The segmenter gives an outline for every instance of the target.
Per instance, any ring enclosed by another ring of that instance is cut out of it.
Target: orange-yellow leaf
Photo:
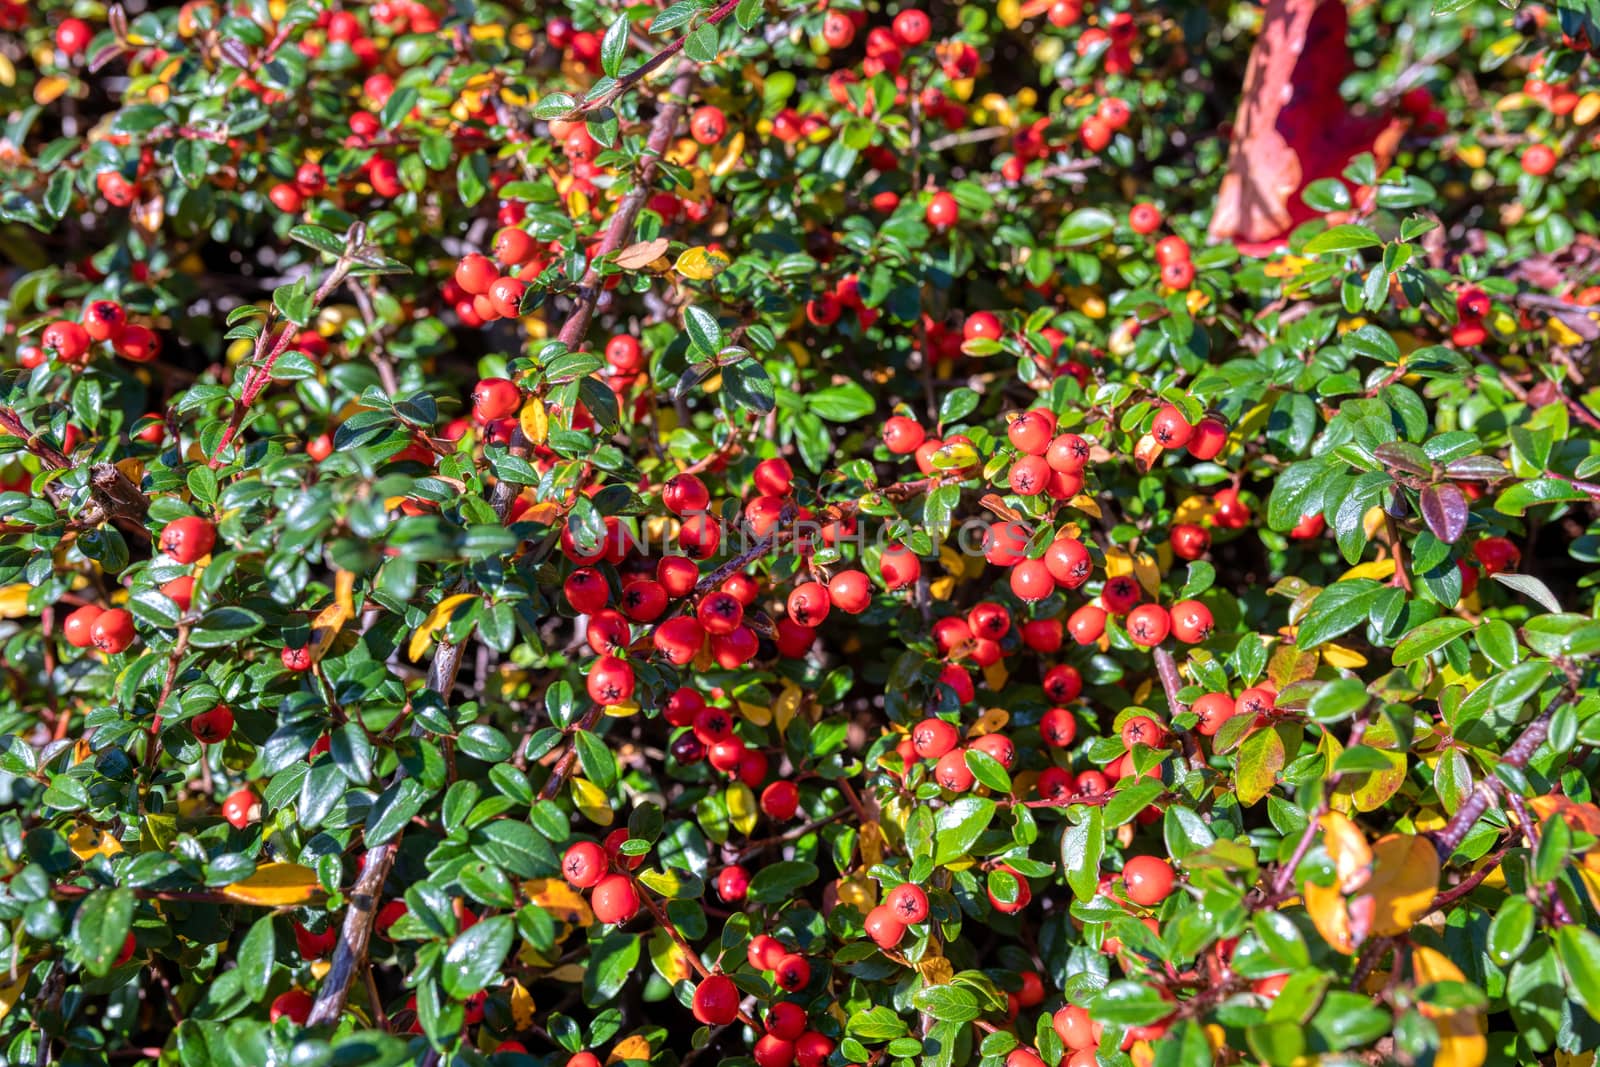
[[[25,617],[29,614],[27,602],[32,586],[27,583],[17,583],[0,588],[0,618],[13,619]]]
[[[728,256],[722,252],[702,246],[688,249],[679,255],[673,267],[681,275],[691,280],[698,281],[709,280],[727,268],[731,262]]]
[[[521,411],[519,417],[520,427],[524,435],[533,446],[543,445],[548,440],[549,426],[548,416],[543,400],[536,396],[530,398]]]
[[[448,624],[458,608],[476,598],[476,594],[462,593],[447,597],[432,609],[422,623],[412,635],[407,650],[409,658],[414,661],[420,658],[432,642],[436,634]]]
[[[226,896],[241,903],[267,907],[286,907],[304,904],[321,899],[323,894],[313,869],[298,864],[273,862],[261,865],[250,877],[226,887],[221,892]]]
[[[624,1038],[616,1044],[605,1061],[607,1065],[628,1061],[648,1062],[652,1056],[652,1049],[648,1040],[641,1034],[634,1034]]]
[[[1427,911],[1438,889],[1439,863],[1437,852],[1429,840],[1405,834],[1391,834],[1379,839],[1373,846],[1373,875],[1363,888],[1363,896],[1370,896],[1375,905],[1370,933],[1375,936],[1396,936],[1407,932]]]
[[[1484,1035],[1486,1026],[1482,1012],[1472,1009],[1443,1010],[1430,1005],[1422,1005],[1421,1012],[1433,1020],[1440,1033],[1440,1047],[1434,1058],[1435,1067],[1479,1067],[1486,1061],[1487,1043]],[[1417,986],[1444,981],[1465,982],[1467,978],[1457,966],[1440,952],[1424,945],[1413,946],[1412,958]]]
[[[344,625],[354,616],[353,605],[353,573],[341,569],[336,571],[335,582],[335,596],[333,602],[320,611],[313,621],[312,630],[311,657],[315,661],[320,661]]]
[[[736,782],[726,790],[725,801],[731,823],[741,834],[747,835],[753,831],[759,814],[754,794],[750,787],[742,782]]]
[[[605,791],[587,779],[574,776],[570,781],[571,792],[575,803],[584,817],[601,826],[610,826],[615,818],[615,813],[610,804]]]

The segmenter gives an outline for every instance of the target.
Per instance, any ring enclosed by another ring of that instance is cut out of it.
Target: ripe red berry
[[[798,809],[799,797],[798,787],[792,782],[780,780],[772,783],[761,793],[760,806],[763,812],[771,818],[781,821],[792,818]]]
[[[1214,625],[1212,613],[1206,605],[1196,600],[1182,600],[1173,604],[1170,610],[1173,635],[1180,641],[1187,644],[1199,643],[1209,637]]]
[[[925,218],[928,224],[936,228],[944,228],[958,224],[960,216],[960,207],[954,196],[947,192],[939,192],[932,197],[925,208]]]
[[[282,664],[286,669],[296,672],[301,672],[311,669],[312,661],[309,648],[305,647],[292,648],[287,646],[281,650],[280,656]]]
[[[748,871],[737,865],[730,865],[719,871],[716,880],[716,887],[719,897],[726,903],[738,903],[744,900],[747,894],[750,878]]]
[[[212,523],[197,516],[185,516],[168,523],[164,528],[159,538],[159,549],[178,563],[192,564],[210,553],[215,545],[216,531]]]
[[[1062,645],[1065,634],[1064,622],[1058,618],[1043,619],[1031,620],[1022,624],[1020,631],[1024,645],[1033,651],[1048,655],[1056,653]]]
[[[1174,555],[1183,560],[1195,560],[1204,555],[1210,546],[1210,533],[1201,526],[1191,524],[1178,524],[1173,527],[1169,539]]]
[[[898,13],[892,23],[892,32],[899,43],[908,48],[923,44],[931,36],[931,22],[927,14],[920,9],[910,8]]]
[[[822,36],[829,49],[842,50],[851,44],[855,35],[855,25],[848,13],[838,10],[829,10],[825,16],[822,26]]]
[[[1008,439],[1013,446],[1023,453],[1036,457],[1044,456],[1052,442],[1055,420],[1045,411],[1034,409],[1023,413],[1011,421],[1007,431]]]
[[[798,992],[810,984],[811,970],[808,960],[802,955],[791,953],[781,959],[774,970],[775,982],[782,989],[788,992]]]
[[[1125,614],[1141,601],[1143,595],[1141,587],[1135,579],[1126,574],[1108,579],[1103,588],[1100,599],[1101,604],[1112,616]]]
[[[1040,725],[1041,736],[1045,743],[1051,747],[1064,748],[1069,747],[1075,739],[1077,730],[1076,718],[1068,708],[1054,707],[1046,711],[1041,718]]]
[[[993,758],[1009,771],[1015,765],[1016,751],[1014,744],[1004,734],[992,733],[982,735],[973,740],[970,745],[971,749],[982,752]]]
[[[93,643],[92,628],[96,620],[104,613],[105,609],[93,604],[86,604],[72,611],[62,622],[62,635],[69,645],[78,648],[89,648]]]
[[[870,580],[864,572],[857,570],[850,570],[837,573],[828,581],[827,594],[832,605],[849,614],[857,614],[867,609],[871,602],[872,592]]]
[[[132,615],[126,610],[118,608],[105,611],[96,617],[90,628],[91,642],[99,650],[108,654],[117,654],[128,648],[133,642],[135,635]]]
[[[225,798],[222,809],[223,817],[237,829],[242,829],[256,818],[259,801],[254,792],[248,787],[242,787]]]
[[[1042,600],[1050,596],[1055,590],[1055,581],[1047,563],[1041,559],[1028,559],[1019,563],[1012,569],[1009,582],[1012,592],[1022,601],[1033,602]]]
[[[1164,641],[1171,631],[1172,623],[1170,614],[1166,608],[1157,604],[1144,604],[1135,608],[1129,613],[1126,625],[1129,636],[1136,644],[1146,647],[1152,647]]]
[[[758,492],[764,496],[777,497],[787,496],[791,492],[793,481],[793,471],[789,463],[781,458],[772,458],[758,462],[753,475],[753,483]]]
[[[905,416],[894,416],[886,421],[883,432],[883,439],[886,447],[893,455],[904,455],[915,452],[926,438],[926,431],[917,421]]]
[[[637,891],[629,877],[622,874],[610,874],[602,878],[594,887],[591,897],[591,907],[598,921],[610,924],[622,924],[632,919],[640,910],[640,902]]]
[[[720,108],[708,105],[696,109],[691,116],[689,123],[690,132],[695,141],[703,145],[711,145],[719,143],[728,131],[726,117]]]
[[[793,1042],[769,1033],[761,1035],[754,1044],[751,1055],[757,1067],[793,1067],[795,1060],[795,1050]]]
[[[598,704],[610,706],[628,702],[633,695],[635,682],[633,668],[624,660],[612,655],[600,655],[591,666],[586,679],[586,686],[589,697]]]
[[[1163,447],[1175,449],[1187,445],[1195,429],[1177,406],[1167,405],[1158,412],[1152,423],[1151,432],[1156,439]]]
[[[1069,664],[1058,664],[1050,668],[1045,674],[1041,684],[1047,698],[1057,704],[1063,705],[1071,702],[1081,695],[1083,686],[1081,674],[1076,667]]]
[[[562,859],[562,873],[567,882],[575,888],[593,888],[604,878],[609,868],[609,858],[605,850],[596,842],[580,841],[568,847]]]
[[[752,967],[762,971],[772,971],[788,953],[788,949],[776,939],[768,935],[762,934],[754,936],[747,949],[747,958]]]
[[[496,377],[479,380],[472,392],[473,418],[482,425],[509,417],[516,413],[521,405],[522,394],[518,386],[508,379]]]
[[[736,596],[724,591],[716,590],[703,597],[696,608],[696,618],[701,627],[708,633],[715,635],[723,635],[731,633],[743,623],[744,606]]]
[[[477,253],[469,253],[459,261],[454,273],[454,279],[461,289],[472,295],[487,294],[492,284],[499,274],[494,262],[487,257]]]
[[[314,1003],[312,996],[306,990],[292,989],[275,997],[269,1008],[269,1020],[275,1022],[281,1018],[287,1018],[297,1025],[305,1025]]]
[[[880,573],[887,588],[892,591],[913,583],[921,576],[921,563],[917,556],[904,546],[898,543],[891,543],[882,552],[879,563]]]
[[[1214,506],[1213,521],[1217,526],[1227,529],[1241,529],[1249,525],[1251,518],[1250,508],[1241,498],[1237,489],[1225,488],[1214,494],[1212,500]]]
[[[114,341],[122,335],[127,326],[127,313],[120,304],[107,300],[98,300],[88,304],[84,310],[82,326],[94,341]]]
[[[696,1019],[705,1025],[727,1025],[738,1017],[740,995],[738,988],[732,980],[725,975],[713,974],[704,978],[696,988],[693,996],[692,1009]]]
[[[1193,703],[1191,710],[1200,718],[1196,728],[1203,736],[1214,736],[1224,723],[1236,713],[1236,701],[1226,693],[1211,692],[1203,695]]]
[[[798,1004],[788,1001],[778,1001],[772,1005],[765,1019],[765,1028],[769,1034],[786,1041],[795,1041],[805,1032],[808,1022],[808,1016],[806,1010]]]
[[[1249,687],[1241,692],[1235,703],[1235,714],[1246,715],[1256,719],[1274,709],[1276,696],[1274,691],[1264,686]]]
[[[899,920],[889,905],[879,905],[871,910],[866,917],[864,927],[866,933],[882,950],[898,947],[907,932],[905,924]]]
[[[527,263],[532,259],[536,251],[534,239],[527,231],[518,227],[507,227],[498,233],[493,247],[495,258],[503,267],[510,268],[517,267]]]
[[[1141,235],[1146,235],[1153,232],[1160,227],[1162,220],[1161,211],[1152,204],[1146,203],[1137,203],[1129,211],[1129,225],[1134,232]]]
[[[1175,877],[1172,867],[1167,861],[1153,856],[1137,856],[1128,860],[1123,869],[1123,879],[1128,898],[1134,903],[1147,907],[1155,906],[1165,900],[1173,890]]]
[[[1195,276],[1195,268],[1190,260],[1180,260],[1166,264],[1161,267],[1160,275],[1162,284],[1170,289],[1177,290],[1188,289],[1193,283]]]
[[[1486,574],[1492,575],[1513,569],[1520,563],[1520,551],[1515,544],[1507,538],[1499,536],[1491,536],[1480,539],[1472,545],[1472,552]]]
[[[1154,250],[1157,264],[1163,267],[1172,263],[1189,261],[1190,257],[1190,247],[1182,237],[1171,235],[1157,242]]]
[[[57,360],[67,363],[77,363],[83,360],[91,344],[91,339],[84,327],[77,323],[66,320],[59,320],[47,326],[41,334],[41,342],[47,352],[51,352]]]
[[[1074,589],[1082,585],[1092,573],[1092,561],[1087,549],[1079,540],[1069,537],[1061,537],[1051,543],[1044,556],[1044,562],[1053,580],[1064,588]]]
[[[943,788],[952,792],[962,793],[972,788],[976,778],[965,760],[965,749],[957,748],[948,752],[937,760],[934,771],[934,779]]]
[[[644,357],[641,345],[635,336],[620,333],[609,340],[605,349],[605,357],[608,364],[619,371],[632,373],[641,370],[644,365]],[[678,477],[693,477],[692,475]]]
[[[1107,611],[1095,604],[1085,604],[1075,610],[1068,620],[1067,629],[1077,644],[1086,645],[1097,643],[1105,632]]]
[[[1114,133],[1113,128],[1108,123],[1096,116],[1091,116],[1082,123],[1079,129],[1079,136],[1085,148],[1091,152],[1098,153],[1107,147],[1110,143]]]
[[[828,615],[831,607],[831,599],[828,588],[817,582],[807,582],[795,588],[790,594],[787,600],[787,610],[792,620],[801,625],[814,628],[822,623]]]
[[[1544,144],[1529,145],[1523,152],[1520,161],[1522,169],[1531,176],[1540,177],[1547,175],[1555,168],[1558,156],[1554,149]]]
[[[911,883],[902,883],[890,891],[884,901],[899,921],[904,924],[917,924],[926,920],[929,914],[929,903],[926,893],[921,887]]]
[[[55,42],[58,49],[69,57],[77,57],[85,52],[93,36],[93,31],[84,20],[73,17],[63,19],[56,29]]]
[[[156,359],[161,349],[160,336],[148,327],[138,324],[129,324],[113,342],[114,348],[118,355],[132,362],[146,363]]]
[[[218,704],[209,711],[201,713],[190,720],[190,728],[195,738],[203,744],[217,744],[226,739],[232,732],[234,725],[234,716],[230,708],[223,704]]]
[[[1082,437],[1073,433],[1065,433],[1058,436],[1052,440],[1046,452],[1046,459],[1053,470],[1065,473],[1076,473],[1082,471],[1090,459],[1090,446]]]

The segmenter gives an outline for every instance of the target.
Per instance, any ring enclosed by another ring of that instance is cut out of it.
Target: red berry
[[[1085,604],[1073,612],[1068,621],[1067,628],[1076,643],[1083,645],[1095,644],[1105,632],[1107,613],[1103,608],[1092,604]]]
[[[1029,602],[1040,601],[1050,596],[1055,591],[1055,581],[1047,563],[1041,559],[1036,560],[1030,559],[1018,563],[1011,571],[1009,584],[1012,591],[1019,599]]]
[[[713,106],[702,106],[694,111],[689,122],[690,133],[694,140],[703,145],[712,145],[721,141],[726,134],[727,126],[726,118],[721,109]]]
[[[154,361],[160,353],[161,345],[160,336],[148,327],[138,324],[129,324],[113,342],[116,353],[129,361],[142,363]]]
[[[312,665],[310,651],[308,647],[291,648],[286,646],[281,651],[280,656],[282,664],[286,669],[296,672],[302,672],[310,669]]]
[[[926,432],[918,422],[905,416],[894,416],[886,421],[883,432],[883,439],[886,447],[893,455],[904,455],[915,452],[926,438]]]
[[[1098,1028],[1092,1022],[1087,1009],[1073,1005],[1067,1005],[1056,1011],[1052,1017],[1052,1026],[1064,1046],[1070,1050],[1093,1050],[1099,1041]]]
[[[587,675],[586,686],[589,697],[598,704],[610,706],[628,702],[633,695],[635,682],[633,668],[624,660],[612,655],[602,655],[595,660]]]
[[[925,891],[920,887],[911,883],[902,883],[888,893],[885,902],[892,911],[896,919],[905,925],[917,924],[926,920],[929,914],[929,902]]]
[[[943,788],[952,792],[961,793],[971,789],[975,781],[975,777],[965,761],[965,750],[957,747],[939,758],[935,766],[934,779]]]
[[[913,745],[918,756],[924,759],[938,759],[953,750],[959,741],[959,734],[954,725],[942,719],[928,718],[919,723],[913,730],[911,736]]]
[[[799,790],[794,783],[787,781],[779,781],[769,784],[760,796],[761,810],[771,818],[781,821],[792,818],[798,808]]]
[[[944,228],[957,224],[960,217],[960,207],[954,196],[947,192],[939,192],[932,197],[925,208],[925,218],[928,224],[936,228]]]
[[[591,907],[598,921],[610,924],[622,924],[632,919],[640,909],[638,893],[629,877],[622,874],[612,874],[604,877],[595,885],[591,897]]]
[[[832,605],[849,614],[857,614],[867,609],[871,604],[872,592],[870,580],[864,572],[856,570],[838,572],[828,581],[827,594]]]
[[[132,615],[126,610],[118,608],[105,611],[95,618],[90,630],[92,644],[100,651],[110,654],[117,654],[128,648],[133,642],[135,635]]]
[[[738,903],[744,900],[748,890],[750,879],[749,873],[741,866],[731,865],[719,871],[716,880],[716,887],[719,897],[726,903]]]
[[[1082,585],[1092,573],[1092,561],[1087,549],[1078,539],[1063,536],[1052,542],[1045,552],[1044,561],[1050,575],[1055,582],[1068,589],[1074,589]]]
[[[705,977],[696,988],[693,996],[692,1009],[696,1019],[705,1025],[726,1025],[738,1018],[740,995],[738,988],[732,980],[725,975],[715,974]]]
[[[1129,213],[1129,225],[1134,232],[1141,235],[1146,235],[1153,232],[1161,226],[1162,216],[1160,210],[1153,205],[1148,203],[1134,204]]]
[[[1199,643],[1209,637],[1214,625],[1212,613],[1206,605],[1196,600],[1182,600],[1173,604],[1170,610],[1173,635],[1180,641],[1187,644]]]
[[[159,549],[178,563],[192,564],[211,552],[215,544],[216,536],[215,527],[208,521],[197,516],[185,516],[168,523],[164,528],[159,538]]]
[[[882,949],[894,948],[900,944],[906,934],[906,926],[895,914],[889,905],[879,905],[871,910],[866,917],[864,927],[866,934]]]
[[[127,326],[127,313],[120,304],[107,300],[99,300],[89,303],[84,311],[82,325],[91,338],[96,341],[114,341],[121,336]]]
[[[1202,696],[1194,702],[1190,709],[1200,718],[1196,728],[1203,736],[1214,736],[1224,723],[1236,713],[1236,701],[1226,693],[1211,692]]]
[[[513,416],[521,406],[522,394],[518,386],[508,379],[495,377],[480,380],[472,391],[473,418],[482,425]]]
[[[1083,686],[1081,673],[1070,664],[1059,664],[1052,667],[1046,672],[1042,681],[1042,687],[1047,697],[1057,704],[1067,704],[1074,700],[1081,694]]]
[[[66,616],[62,623],[62,634],[68,644],[77,648],[89,648],[93,643],[92,628],[96,620],[104,613],[105,609],[93,604],[86,604],[76,609]]]
[[[487,294],[492,284],[499,274],[495,264],[487,257],[477,253],[469,253],[460,260],[454,273],[455,282],[468,294],[477,295]]]
[[[41,335],[41,341],[46,351],[53,353],[55,358],[64,363],[79,363],[87,353],[92,340],[86,329],[77,323],[66,320],[58,320],[45,328]]]
[[[93,36],[93,31],[84,20],[72,16],[63,20],[56,29],[55,42],[58,49],[69,57],[77,57],[85,52]]]
[[[1554,149],[1544,144],[1533,144],[1524,150],[1521,156],[1521,166],[1525,173],[1538,178],[1547,175],[1555,168],[1558,158]]]
[[[781,959],[774,970],[775,982],[782,989],[788,992],[797,992],[803,989],[810,983],[811,969],[808,960],[802,955],[791,953]]]
[[[817,582],[807,582],[795,588],[790,594],[787,600],[787,610],[790,617],[798,624],[813,628],[821,624],[830,613],[831,599],[828,588]]]
[[[725,591],[718,590],[710,593],[701,599],[696,610],[696,618],[701,627],[708,633],[715,635],[723,635],[731,633],[743,623],[744,606],[738,598]]]
[[[291,989],[274,998],[269,1008],[269,1020],[275,1022],[281,1018],[287,1018],[297,1025],[303,1026],[308,1018],[314,1003],[312,996],[306,991],[298,989]]]
[[[497,234],[493,248],[495,258],[503,267],[512,268],[527,264],[535,256],[536,246],[533,238],[526,230],[516,227],[508,227]]]
[[[1076,473],[1083,470],[1090,458],[1090,446],[1082,437],[1073,433],[1066,433],[1058,436],[1052,440],[1046,452],[1046,459],[1053,470],[1065,473]]]
[[[1195,268],[1190,260],[1180,260],[1162,266],[1160,273],[1162,284],[1173,290],[1181,290],[1188,289],[1192,284],[1195,277]]]
[[[897,14],[892,23],[892,32],[899,43],[908,48],[923,44],[931,36],[931,22],[927,14],[919,9],[911,8],[903,10]]]
[[[1210,546],[1210,534],[1202,527],[1191,524],[1178,524],[1173,527],[1169,539],[1174,555],[1183,560],[1195,560],[1204,555]]]
[[[569,846],[562,859],[562,872],[567,882],[575,888],[593,888],[605,877],[609,867],[609,858],[605,850],[595,842],[581,841]]]
[[[895,590],[917,581],[921,573],[921,563],[917,556],[904,546],[898,543],[891,543],[882,552],[879,563],[880,573],[888,589]]]
[[[1008,441],[1021,452],[1037,457],[1044,456],[1051,444],[1055,421],[1048,413],[1036,409],[1027,411],[1011,421],[1007,431]]]
[[[1477,559],[1486,574],[1492,575],[1513,569],[1520,563],[1520,551],[1515,544],[1507,538],[1499,536],[1484,537],[1472,545],[1473,556]]]
[[[1195,430],[1177,406],[1167,405],[1158,412],[1152,424],[1151,433],[1164,448],[1180,448],[1187,444]]]
[[[1024,909],[1031,901],[1031,888],[1026,878],[1009,866],[1002,865],[996,869],[1010,874],[1017,881],[1017,897],[1014,901],[1007,903],[1000,900],[990,891],[986,889],[986,894],[991,904],[996,910],[1006,914],[1014,914]]]
[[[1144,604],[1135,608],[1129,613],[1126,624],[1129,637],[1136,644],[1146,647],[1153,647],[1166,639],[1172,628],[1171,616],[1167,609],[1157,604]]]
[[[765,1020],[765,1028],[769,1034],[786,1041],[795,1041],[805,1032],[808,1022],[808,1016],[806,1010],[798,1004],[788,1001],[778,1001],[772,1005]]]
[[[1155,244],[1155,257],[1158,265],[1165,266],[1171,263],[1184,262],[1190,260],[1190,248],[1188,244],[1182,237],[1172,235],[1162,239]]]
[[[225,819],[237,829],[242,829],[256,817],[259,802],[254,792],[248,787],[242,787],[227,797],[223,804],[222,813]]]
[[[830,49],[841,50],[848,47],[855,37],[855,24],[847,13],[837,10],[829,10],[825,16],[822,26],[823,39]]]
[[[1046,744],[1052,747],[1063,748],[1069,747],[1075,739],[1077,730],[1076,718],[1068,708],[1054,707],[1045,712],[1040,721],[1040,730],[1042,738]]]
[[[203,744],[217,744],[226,739],[232,732],[234,725],[234,716],[230,708],[223,704],[218,704],[210,710],[194,717],[190,722],[190,728],[195,738]]]
[[[1164,900],[1172,893],[1175,877],[1171,864],[1157,857],[1149,856],[1137,856],[1128,860],[1123,869],[1123,879],[1128,898],[1134,903],[1147,907],[1155,906]]]
[[[781,943],[771,936],[763,934],[753,938],[747,950],[747,957],[752,967],[762,971],[772,971],[789,952]]]

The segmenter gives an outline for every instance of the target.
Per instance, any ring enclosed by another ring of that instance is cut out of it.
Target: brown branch
[[[594,99],[585,102],[567,112],[562,118],[568,121],[574,121],[610,105],[677,54],[682,51],[690,34],[686,33],[657,52],[637,68],[617,79],[614,84]],[[741,0],[725,0],[712,11],[701,25],[717,25],[735,10]],[[625,14],[617,17],[627,18]]]
[[[1471,794],[1444,828],[1430,835],[1442,861],[1448,859],[1456,850],[1478,820],[1488,809],[1500,789],[1498,780],[1492,777],[1479,780]],[[1548,734],[1551,719],[1561,700],[1556,700],[1530,722],[1518,738],[1501,757],[1500,765],[1519,769],[1525,766]]]
[[[1157,646],[1152,653],[1159,677],[1168,702],[1171,714],[1176,717],[1189,709],[1177,696],[1183,687],[1174,658],[1166,648]],[[1204,758],[1197,740],[1190,729],[1176,729],[1185,758],[1194,771],[1204,766]]]

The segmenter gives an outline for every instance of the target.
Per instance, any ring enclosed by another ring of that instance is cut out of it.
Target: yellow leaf
[[[1363,895],[1371,897],[1375,906],[1370,934],[1377,936],[1395,936],[1408,932],[1427,911],[1438,889],[1439,863],[1437,851],[1428,839],[1402,834],[1391,834],[1379,839],[1373,846],[1373,876],[1363,888]]]
[[[1002,661],[997,660],[983,668],[985,682],[991,691],[998,692],[1003,689],[1009,676],[1009,672]]]
[[[123,847],[118,839],[107,831],[100,831],[97,835],[93,828],[87,825],[78,825],[67,837],[69,846],[79,859],[86,861],[98,855],[110,857],[123,852]]]
[[[336,571],[334,601],[319,612],[312,624],[311,654],[313,661],[320,661],[344,625],[354,616],[352,595],[354,578],[354,573],[340,569]]]
[[[726,790],[725,801],[731,823],[741,834],[749,835],[756,825],[759,814],[755,796],[750,787],[741,781],[733,784]]]
[[[1097,500],[1092,496],[1080,493],[1068,502],[1068,506],[1094,519],[1101,519],[1103,513]]]
[[[658,927],[652,933],[647,946],[651,961],[657,972],[669,983],[674,983],[692,978],[694,974],[692,965],[684,952],[665,930]]]
[[[600,826],[610,826],[616,816],[610,805],[605,791],[587,779],[575,776],[570,781],[570,787],[574,801],[580,812],[586,818]]]
[[[743,163],[743,154],[745,147],[745,136],[743,130],[736,130],[714,154],[711,169],[712,175],[720,177],[731,173]]]
[[[1173,520],[1175,524],[1199,525],[1213,515],[1217,508],[1210,497],[1196,494],[1184,499],[1175,510]]]
[[[587,972],[585,965],[576,963],[562,965],[550,972],[549,978],[556,981],[575,984],[582,982]]]
[[[773,719],[781,735],[785,734],[787,727],[801,708],[804,697],[803,692],[794,682],[784,679],[782,691],[772,706]]]
[[[741,714],[754,725],[764,728],[772,722],[772,712],[771,708],[740,700],[738,704]]]
[[[529,991],[517,980],[513,979],[510,1000],[510,1006],[515,1030],[521,1031],[529,1029],[535,1021],[535,1003]]]
[[[617,1043],[605,1061],[607,1065],[625,1061],[649,1061],[653,1055],[650,1043],[642,1034],[632,1034]],[[664,931],[658,931],[664,935]]]
[[[1420,1008],[1423,1015],[1433,1020],[1440,1033],[1440,1048],[1434,1059],[1435,1067],[1479,1067],[1486,1059],[1485,1021],[1481,1012],[1473,1009],[1442,1010],[1434,1006],[1423,1004]],[[1466,982],[1465,974],[1440,952],[1424,945],[1414,945],[1412,955],[1416,982],[1419,986],[1442,981]]]
[[[947,984],[953,980],[954,974],[954,969],[949,960],[941,956],[933,955],[924,958],[918,966],[925,982],[931,985]]]
[[[685,250],[678,257],[673,268],[681,275],[691,280],[698,281],[709,280],[727,268],[731,261],[725,253],[700,246]]]
[[[595,920],[593,913],[586,899],[562,879],[536,879],[523,883],[523,889],[530,902],[541,908],[565,924],[582,927],[591,926]]]
[[[1325,887],[1309,882],[1305,885],[1304,896],[1306,912],[1324,941],[1335,950],[1346,955],[1353,955],[1356,949],[1356,941],[1351,930],[1349,914],[1345,898],[1336,887]]]
[[[1358,564],[1342,574],[1338,580],[1345,580],[1359,578],[1368,578],[1381,581],[1389,578],[1395,573],[1395,562],[1392,557]]]
[[[1323,845],[1334,865],[1337,878],[1336,891],[1353,892],[1365,883],[1373,860],[1373,853],[1360,829],[1346,816],[1335,813],[1327,813],[1318,820],[1323,829]]]
[[[225,896],[242,903],[268,907],[286,907],[308,903],[322,898],[323,894],[313,869],[294,863],[271,862],[260,866],[250,877],[226,887],[221,891]]]
[[[447,597],[432,609],[419,627],[413,634],[408,645],[408,657],[415,662],[425,652],[437,633],[448,625],[456,609],[462,605],[477,598],[476,594],[461,593]]]
[[[27,583],[17,583],[0,588],[0,618],[9,619],[23,618],[30,614],[26,602],[33,586]]]
[[[632,701],[619,704],[606,705],[604,711],[607,716],[620,718],[635,715],[640,711],[639,703]]]
[[[1359,653],[1339,645],[1325,642],[1320,648],[1321,655],[1325,664],[1338,669],[1354,669],[1367,665],[1367,659]]]
[[[868,821],[861,826],[858,835],[858,847],[864,864],[870,867],[881,863],[884,855],[885,840],[880,825],[875,821]]]
[[[536,396],[530,398],[521,411],[519,417],[520,426],[524,435],[533,446],[544,445],[548,439],[549,423],[547,412],[542,399]]]
[[[871,911],[878,901],[875,885],[864,871],[838,880],[835,886],[836,899],[839,904],[850,906],[863,914]]]
[[[30,962],[18,968],[16,980],[0,987],[0,1021],[6,1017],[21,997],[36,964]]]
[[[42,107],[47,106],[62,96],[70,86],[70,81],[64,77],[56,76],[49,76],[39,80],[34,86],[33,97],[36,104]]]

